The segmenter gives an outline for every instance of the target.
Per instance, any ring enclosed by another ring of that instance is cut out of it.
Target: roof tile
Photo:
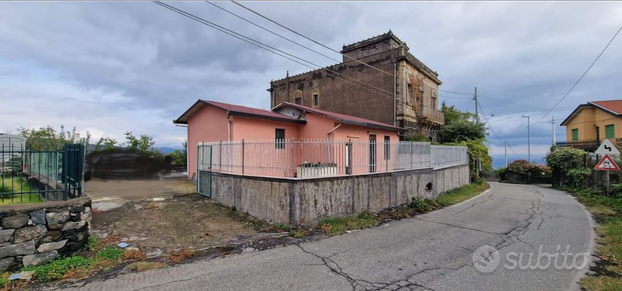
[[[207,100],[202,100],[205,102],[212,105],[229,111],[243,113],[270,117],[283,119],[287,119],[296,120],[295,118],[278,113],[262,109],[255,108],[237,105],[219,102]]]
[[[274,109],[286,106],[293,107],[317,114],[324,115],[331,118],[340,120],[349,121],[354,123],[375,125],[386,128],[391,128],[399,130],[403,130],[403,128],[398,127],[388,124],[371,120],[353,116],[342,114],[310,107],[292,103],[284,102],[280,104]]]
[[[604,101],[594,101],[588,102],[593,104],[613,112],[618,115],[622,115],[622,100],[608,100]]]

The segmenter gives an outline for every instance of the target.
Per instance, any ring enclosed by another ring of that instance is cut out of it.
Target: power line
[[[255,46],[299,64],[314,70],[317,68],[312,67],[307,64],[300,62],[303,61],[316,66],[329,72],[336,75],[331,75],[331,76],[352,84],[376,94],[391,98],[394,98],[393,93],[347,76],[327,68],[323,68],[318,65],[296,56],[258,41],[226,28],[209,21],[185,11],[159,1],[152,1],[156,4],[203,24]],[[368,88],[349,81],[346,79],[350,79],[370,87]],[[381,90],[390,94],[390,95],[381,93]],[[375,89],[377,90],[372,90],[371,88]]]
[[[318,69],[308,65],[308,63],[321,69],[323,67],[314,63],[261,42],[221,26],[197,16],[172,6],[159,1],[152,1],[155,3],[163,7],[187,17],[210,27],[258,47],[307,67],[313,70]],[[350,79],[377,90],[385,92],[392,95],[384,95],[387,97],[394,98],[393,92],[388,91],[374,86],[364,82],[342,74],[327,68],[323,68],[333,74],[340,75],[338,76],[332,76],[336,78],[343,77],[341,79],[347,82],[344,78]],[[383,95],[379,92],[362,86],[358,86],[369,91]],[[306,62],[307,64],[301,63]],[[301,61],[294,60],[296,59]]]
[[[587,69],[564,96],[544,115],[537,121],[531,125],[534,125],[538,123],[542,120],[556,108],[573,90],[590,70],[603,54],[617,36],[622,29],[622,25],[596,58]]]
[[[444,90],[439,89],[439,91],[450,93],[456,94],[467,95],[473,95],[473,93],[463,92],[458,92],[454,91]]]
[[[466,105],[466,109],[467,107],[466,112],[469,112],[469,108],[471,104],[473,101],[473,99],[471,98],[467,106]]]
[[[445,98],[456,99],[469,100],[473,100],[473,98],[471,97],[457,97],[453,96],[439,95],[439,97]]]
[[[290,28],[273,20],[268,17],[263,15],[260,13],[255,11],[250,8],[243,5],[235,1],[230,1],[254,14],[270,22],[291,32],[312,42],[338,54],[342,55],[347,58],[366,66],[393,77],[397,77],[391,73],[375,67],[368,64],[350,56],[325,45]]]
[[[512,105],[519,106],[536,110],[545,111],[547,110],[545,109],[539,108],[521,104],[509,102],[504,100],[487,97],[479,95],[479,97],[486,99],[503,103]]]
[[[479,106],[480,110],[481,110],[486,123],[489,125],[489,128],[493,133],[497,140],[501,141],[501,139],[497,134],[489,121],[481,105],[482,104],[478,102],[477,106]],[[507,143],[513,153],[517,158],[521,159],[521,158],[515,151],[511,145],[512,144]]]
[[[281,35],[256,23],[243,17],[215,4],[215,3],[206,0],[204,1],[230,14],[251,24],[266,31],[270,32],[270,33],[288,41],[308,50],[336,62],[341,62],[341,61],[333,58],[322,53],[297,42]]]
[[[252,9],[237,2],[232,0],[233,3],[266,20],[297,35],[306,39],[329,50],[339,54],[351,60],[361,64],[393,77],[400,78],[390,72],[377,68],[355,58],[343,53],[328,46],[288,27]],[[449,93],[458,94],[470,95],[473,93],[460,92],[438,89],[441,91]]]

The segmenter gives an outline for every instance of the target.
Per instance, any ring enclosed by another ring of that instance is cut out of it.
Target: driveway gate
[[[197,193],[207,197],[211,198],[212,194],[212,146],[206,145],[198,145],[197,156]],[[202,179],[202,172],[206,174],[204,178],[208,180],[206,181]],[[207,189],[202,189],[204,188],[202,183],[206,183]]]

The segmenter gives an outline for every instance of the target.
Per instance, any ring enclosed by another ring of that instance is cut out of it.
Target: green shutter
[[[609,125],[606,125],[605,130],[606,137],[607,139],[611,139],[615,138],[615,128],[613,124]]]
[[[574,141],[578,141],[578,129],[572,129],[572,140]]]

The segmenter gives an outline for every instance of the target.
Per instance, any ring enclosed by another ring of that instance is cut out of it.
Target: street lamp
[[[528,122],[528,127],[527,125],[528,133],[528,162],[532,163],[531,162],[530,155],[530,116],[528,115],[524,115],[521,117],[526,118],[527,118]]]

